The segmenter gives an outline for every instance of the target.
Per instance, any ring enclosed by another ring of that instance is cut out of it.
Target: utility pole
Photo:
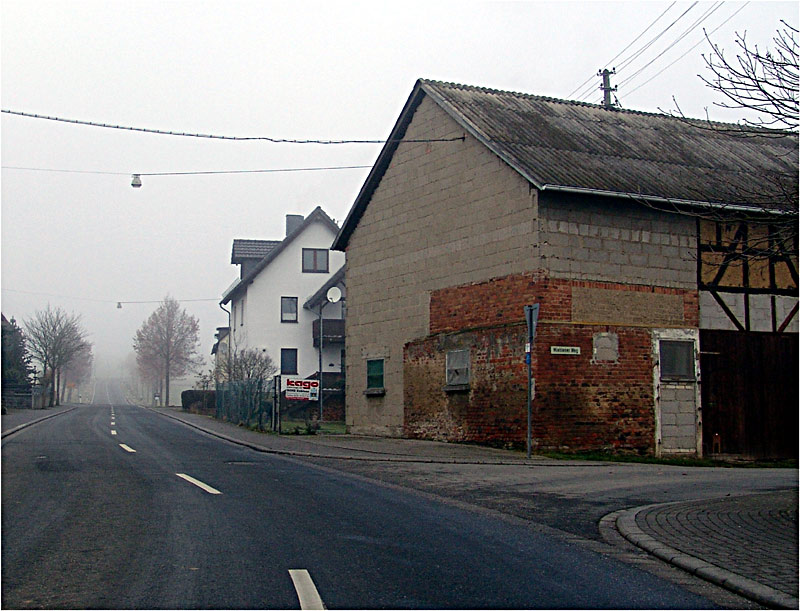
[[[604,69],[598,72],[598,76],[602,76],[603,80],[602,84],[600,88],[604,93],[603,104],[604,108],[611,108],[615,106],[611,101],[611,93],[617,91],[617,87],[615,85],[612,89],[610,82],[610,75],[616,74],[614,67],[611,71]]]

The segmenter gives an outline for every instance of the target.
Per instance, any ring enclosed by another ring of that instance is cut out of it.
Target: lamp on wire
[[[142,185],[141,179],[139,174],[134,174],[132,175],[132,179],[131,186],[134,188],[140,188]]]

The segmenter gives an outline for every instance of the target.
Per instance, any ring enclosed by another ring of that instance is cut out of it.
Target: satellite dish
[[[331,303],[336,303],[341,300],[342,295],[342,291],[338,287],[334,286],[327,290],[327,300]]]

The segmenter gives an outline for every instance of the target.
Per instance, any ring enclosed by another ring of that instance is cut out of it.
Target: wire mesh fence
[[[273,429],[274,413],[274,380],[255,379],[251,380],[219,383],[216,388],[216,418],[249,428],[264,431]]]
[[[299,400],[288,397],[286,392],[281,387],[281,377],[277,376],[267,380],[259,379],[218,383],[216,387],[216,418],[259,431],[272,431],[285,434],[345,433],[344,410],[344,378],[340,375],[328,377],[327,372],[323,379],[323,397],[322,408],[319,400]]]

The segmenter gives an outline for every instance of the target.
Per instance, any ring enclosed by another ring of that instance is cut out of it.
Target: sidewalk
[[[795,609],[800,605],[798,598],[798,496],[796,490],[724,498],[715,500],[651,505],[616,513],[616,528],[631,542],[661,559],[700,577],[768,606]]]
[[[422,440],[331,434],[303,435],[281,435],[260,433],[203,415],[186,412],[179,408],[155,408],[154,411],[221,438],[264,452],[292,456],[357,460],[462,464],[487,464],[530,465],[532,460],[551,462],[546,459],[534,458],[530,460],[520,453],[474,445],[458,444]]]
[[[5,437],[40,421],[54,417],[62,413],[75,409],[77,405],[63,405],[59,406],[41,409],[9,409],[7,413],[2,415],[2,437]]]

